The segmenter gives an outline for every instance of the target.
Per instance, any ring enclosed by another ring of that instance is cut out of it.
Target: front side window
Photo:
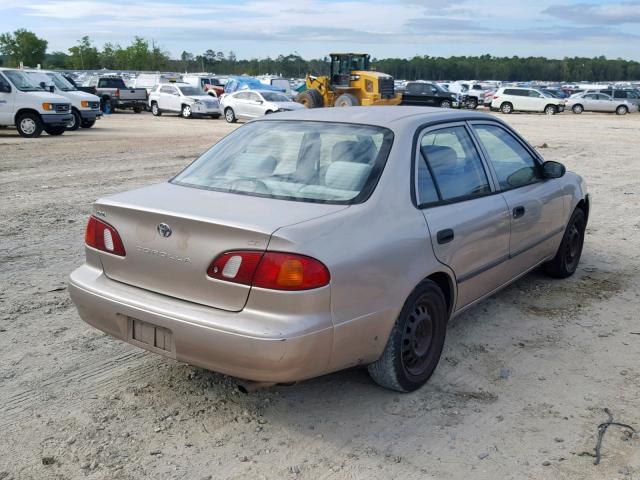
[[[514,136],[501,127],[494,125],[473,125],[473,129],[480,140],[496,172],[500,186],[504,190],[523,186],[537,181],[541,178],[538,165],[534,158]]]
[[[449,201],[483,195],[491,191],[486,173],[479,155],[465,127],[461,126],[456,126],[430,132],[423,136],[420,147],[420,162],[426,162],[418,165],[418,196],[421,204],[437,201]]]
[[[289,100],[285,95],[275,92],[261,92],[262,97],[267,101],[272,102],[288,102]]]
[[[56,73],[49,72],[46,75],[51,78],[56,87],[62,91],[75,91],[78,89],[61,75]]]
[[[385,128],[361,125],[325,122],[289,121],[260,121],[246,124],[223,139],[173,179],[172,183],[186,186],[248,195],[299,201],[340,204],[360,203],[368,198],[382,172],[393,141],[393,134]]]
[[[25,72],[11,70],[7,70],[3,72],[11,82],[18,90],[27,92],[32,91],[42,91],[42,88],[37,84],[35,80],[31,79]]]
[[[531,97],[537,98],[541,97],[541,94],[538,92],[534,90],[529,90],[528,92],[528,96]]]

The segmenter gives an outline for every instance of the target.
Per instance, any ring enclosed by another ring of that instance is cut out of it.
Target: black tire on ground
[[[93,120],[86,120],[82,122],[82,128],[91,128],[95,125],[96,121],[95,119]]]
[[[554,115],[559,112],[558,111],[557,107],[554,105],[547,105],[544,110],[544,113],[547,115]]]
[[[575,104],[574,106],[573,104],[572,110],[574,114],[581,114],[584,110],[583,106],[580,104]]]
[[[504,102],[500,107],[500,111],[504,114],[509,114],[513,112],[513,108],[512,104],[508,102]]]
[[[18,132],[22,137],[31,138],[39,137],[44,129],[43,123],[38,115],[34,113],[27,112],[19,115],[16,119],[16,127]]]
[[[44,126],[44,131],[48,134],[52,136],[57,136],[61,135],[67,130],[67,126],[46,126],[45,128]]]
[[[107,104],[112,104],[111,103],[111,99],[110,98],[105,96],[106,97],[102,97],[100,101],[100,109],[101,111],[106,113],[106,108]],[[110,105],[111,111],[112,113],[113,111],[113,107],[114,106]]]
[[[151,111],[154,116],[161,116],[162,114],[162,113],[158,106],[157,102],[154,101],[151,106]]]
[[[137,105],[136,104],[133,108],[134,113],[136,114],[140,114],[143,110],[143,106]]]
[[[446,109],[450,109],[452,106],[452,102],[449,100],[445,99],[440,102],[440,107]]]
[[[76,109],[72,109],[73,120],[71,125],[67,126],[67,130],[74,131],[80,128],[83,122],[81,116],[77,110]]]
[[[474,97],[470,97],[467,101],[467,108],[476,110],[475,109],[478,107],[478,99]]]
[[[235,123],[237,120],[235,113],[231,107],[227,107],[224,112],[225,120],[229,123]]]
[[[628,109],[626,106],[622,105],[621,105],[617,107],[616,112],[617,115],[625,115],[628,113]]]
[[[296,101],[301,104],[308,108],[319,108],[324,106],[323,98],[320,92],[316,89],[309,89],[297,95]]]
[[[184,104],[186,105],[182,105],[181,114],[182,117],[187,119],[191,119],[193,116],[191,106]]]
[[[443,292],[432,280],[424,280],[409,296],[390,334],[381,357],[375,362],[368,366],[369,373],[375,382],[386,388],[402,392],[410,392],[419,388],[427,382],[438,364],[444,344],[448,317],[448,311]]]
[[[581,208],[576,208],[573,213],[568,223],[560,245],[554,258],[543,265],[544,271],[549,275],[555,278],[565,278],[571,276],[576,270],[580,260],[584,241],[584,235],[587,221],[585,213]]]
[[[334,106],[337,107],[347,107],[358,106],[359,102],[357,98],[353,95],[348,93],[344,93],[337,97]]]

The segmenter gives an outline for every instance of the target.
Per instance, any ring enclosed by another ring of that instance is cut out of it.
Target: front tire
[[[18,132],[22,137],[29,138],[35,138],[40,136],[44,128],[43,124],[40,118],[37,114],[33,113],[22,113],[16,120],[16,127]]]
[[[452,108],[452,102],[449,100],[442,100],[440,104],[440,107],[445,109],[449,109]]]
[[[439,361],[445,340],[448,317],[448,308],[442,291],[432,280],[424,280],[414,291],[406,301],[400,314],[390,334],[381,357],[375,362],[368,366],[369,373],[375,382],[386,388],[402,392],[411,392],[423,386],[431,376]]]
[[[572,107],[573,114],[581,114],[584,110],[583,106],[579,104],[577,104]]]
[[[72,122],[68,127],[67,125],[67,130],[74,131],[78,129],[79,129],[82,124],[82,120],[81,116],[77,110],[73,109],[72,110],[71,114],[72,112],[73,118]]]
[[[625,115],[628,113],[628,109],[626,106],[622,105],[621,105],[617,107],[616,112],[617,115]]]
[[[189,119],[192,118],[192,110],[190,105],[183,105],[181,110],[181,114],[183,118]]]
[[[235,113],[231,107],[227,107],[224,112],[225,120],[229,123],[235,123],[237,120]]]
[[[337,98],[334,105],[336,107],[349,107],[358,106],[359,102],[357,98],[353,95],[348,93],[344,93]]]
[[[95,119],[93,120],[82,121],[82,128],[91,128],[95,125],[96,121]]]
[[[473,97],[471,97],[467,102],[467,108],[470,109],[474,110],[477,109],[478,106],[478,102],[477,98]]]
[[[574,274],[579,263],[583,247],[586,224],[586,216],[584,212],[580,207],[575,209],[568,223],[561,243],[554,258],[543,265],[545,272],[549,275],[555,278],[566,278]]]
[[[544,110],[544,113],[547,115],[555,115],[557,112],[557,107],[554,105],[547,105]]]

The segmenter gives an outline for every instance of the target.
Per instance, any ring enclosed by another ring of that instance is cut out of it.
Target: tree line
[[[19,28],[16,32],[0,34],[0,65],[17,66],[22,62],[25,66],[77,70],[122,70],[196,72],[210,72],[218,74],[246,74],[250,75],[275,74],[285,77],[303,77],[307,72],[316,75],[328,74],[328,59],[305,59],[296,54],[280,55],[274,58],[238,59],[235,53],[209,49],[200,54],[183,51],[179,58],[171,58],[170,54],[152,41],[136,36],[127,47],[116,43],[106,43],[99,49],[87,35],[65,52],[57,51],[47,52],[48,42],[32,32]],[[542,57],[497,57],[489,55],[475,56],[438,57],[425,55],[406,59],[400,58],[372,59],[372,69],[391,74],[394,78],[407,80],[424,79],[437,80],[470,79],[521,81],[531,80],[552,81],[597,81],[640,80],[640,62],[620,59],[608,59],[602,56],[592,58],[580,57],[553,59]]]

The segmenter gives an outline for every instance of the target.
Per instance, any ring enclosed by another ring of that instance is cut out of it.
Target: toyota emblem
[[[171,228],[168,224],[164,223],[160,223],[157,227],[157,230],[160,236],[166,238],[170,237],[172,233],[172,229]]]

